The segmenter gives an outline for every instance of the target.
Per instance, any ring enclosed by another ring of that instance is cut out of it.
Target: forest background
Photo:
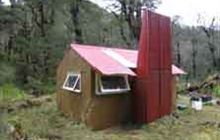
[[[141,12],[144,7],[154,11],[162,2],[158,0],[116,0],[108,7],[104,9],[93,3],[87,0],[10,0],[11,4],[6,6],[3,1],[0,0],[0,89],[6,89],[10,88],[24,91],[29,94],[40,95],[49,93],[53,93],[56,82],[56,69],[70,43],[73,42],[88,44],[101,45],[111,47],[119,47],[129,49],[138,49],[138,44],[141,22]],[[198,15],[198,26],[182,25],[180,16],[177,15],[172,18],[172,46],[173,50],[172,55],[173,63],[185,70],[188,74],[182,80],[186,82],[196,82],[204,79],[209,75],[219,72],[220,68],[220,36],[218,19],[214,16],[211,20]]]

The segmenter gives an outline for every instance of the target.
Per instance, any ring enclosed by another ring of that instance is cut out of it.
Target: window
[[[126,92],[130,90],[130,86],[129,85],[127,76],[113,75],[115,76],[107,76],[103,75],[101,76],[97,76],[98,82],[99,87],[96,87],[100,90],[96,93],[98,94],[102,94],[117,93],[121,93]]]
[[[64,89],[76,92],[81,92],[81,78],[80,74],[70,73],[68,73],[65,81],[63,85],[63,89]]]

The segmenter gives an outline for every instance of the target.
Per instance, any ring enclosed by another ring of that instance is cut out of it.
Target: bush
[[[213,94],[218,97],[220,97],[220,85],[218,85],[214,87],[213,90]]]
[[[53,80],[49,80],[43,81],[29,76],[28,78],[28,82],[24,87],[28,92],[29,93],[33,95],[38,96],[46,94],[50,94],[54,93],[55,85],[55,83],[53,83]]]
[[[177,83],[176,87],[177,91],[178,94],[182,94],[183,95],[187,94],[186,89],[185,91],[186,86],[185,88],[185,83]]]
[[[55,83],[51,80],[52,81],[48,81],[44,82],[43,91],[45,94],[53,94],[55,91]]]
[[[2,85],[6,83],[12,83],[14,81],[15,77],[15,68],[11,66],[4,63],[0,63],[0,85]]]
[[[4,84],[4,85],[0,87],[0,102],[3,101],[11,101],[24,99],[26,97],[26,93],[25,95],[24,91],[21,90],[16,87],[12,84]]]

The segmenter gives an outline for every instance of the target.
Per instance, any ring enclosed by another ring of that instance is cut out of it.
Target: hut
[[[149,11],[145,11],[143,18],[139,46],[139,50],[131,50],[88,45],[76,44],[71,44],[66,53],[57,70],[57,103],[60,110],[77,121],[83,122],[94,129],[103,129],[124,122],[132,120],[137,123],[148,123],[171,113],[172,103],[172,77],[171,72],[174,74],[181,74],[182,71],[175,66],[171,64],[171,47],[170,18]]]
[[[131,120],[132,115],[131,114],[132,110],[131,103],[131,97],[135,74],[135,70],[137,66],[137,59],[138,51],[134,50],[121,49],[115,48],[109,48],[101,46],[84,45],[76,44],[71,44],[57,70],[57,101],[59,109],[64,113],[78,121],[86,122],[85,123],[95,129],[100,129],[115,125],[124,122]],[[182,70],[178,69],[175,65],[172,65],[172,73],[176,75],[177,74],[182,74]]]
[[[135,60],[136,58],[131,56],[137,53],[132,51],[127,50],[117,49],[111,49],[100,47],[84,45],[75,44],[71,44],[71,47],[67,50],[65,55],[57,70],[57,100],[58,106],[61,111],[78,121],[83,121],[89,126],[95,129],[100,129],[108,127],[118,123],[122,120],[125,120],[130,112],[130,93],[129,76],[135,76],[135,73],[127,67],[126,67],[116,60],[117,58],[113,56],[121,53]],[[118,50],[118,53],[114,52]],[[127,60],[124,58],[125,62]],[[132,62],[129,63],[133,64]]]

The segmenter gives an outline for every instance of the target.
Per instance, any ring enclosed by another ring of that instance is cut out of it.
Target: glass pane
[[[79,80],[77,82],[74,90],[80,90],[80,77]]]
[[[74,85],[78,77],[79,76],[74,75],[70,75],[67,80],[65,84],[65,87],[73,88]]]
[[[101,76],[101,82],[104,89],[126,89],[127,87],[125,78],[121,76]]]

